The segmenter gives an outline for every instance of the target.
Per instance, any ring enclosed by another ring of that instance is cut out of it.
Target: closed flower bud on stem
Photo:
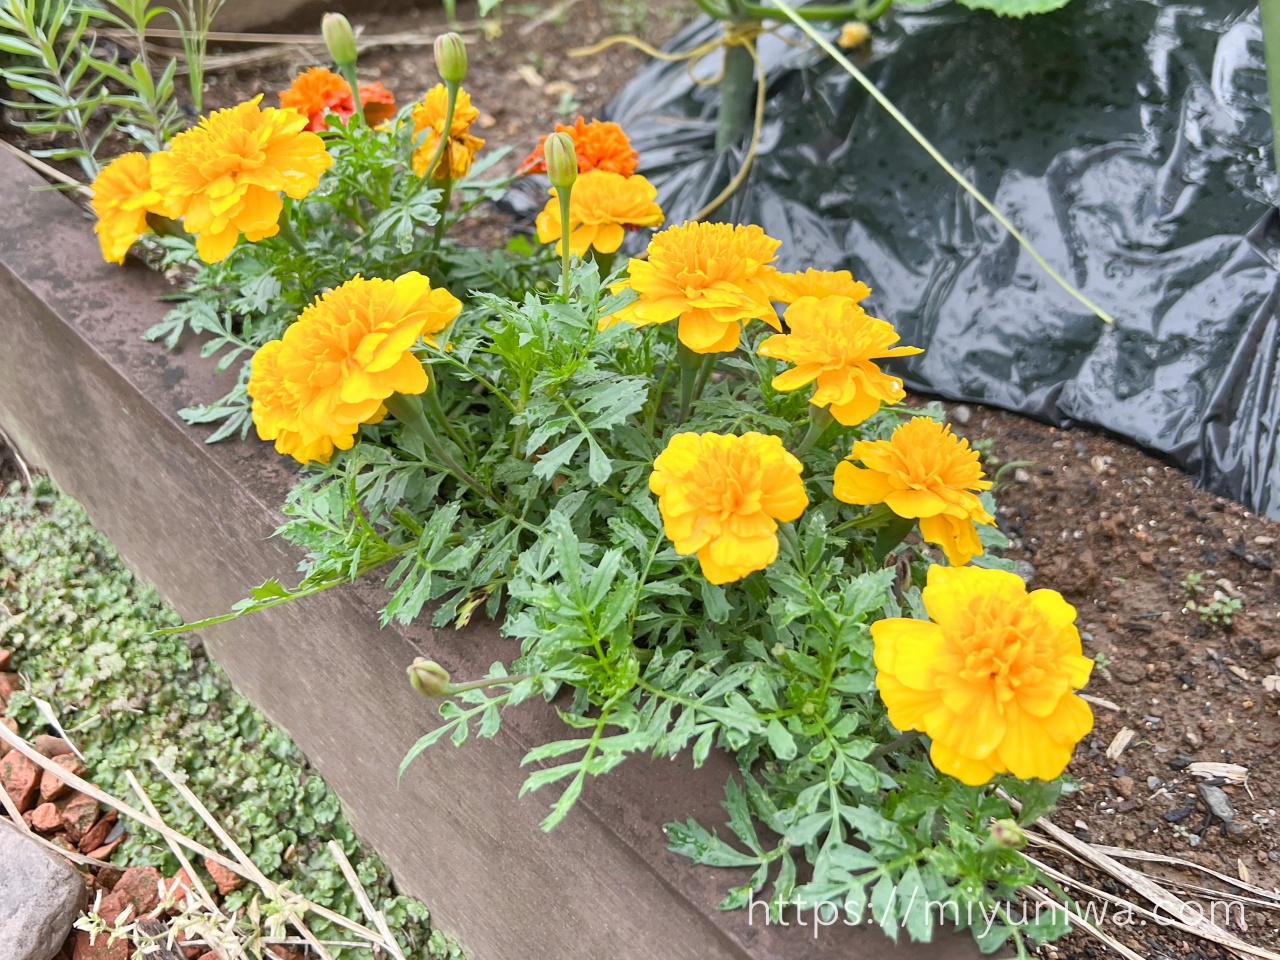
[[[414,689],[424,696],[433,699],[447,696],[450,686],[450,673],[437,663],[420,657],[415,659],[407,671],[410,682]]]
[[[337,13],[326,13],[322,20],[322,34],[331,57],[340,68],[353,68],[357,61],[357,51],[354,32],[350,23],[344,15]]]
[[[544,147],[544,152],[548,175],[551,185],[559,190],[569,190],[576,181],[578,176],[577,158],[574,142],[567,133],[555,133],[547,137]]]
[[[990,838],[993,845],[1003,849],[1019,849],[1026,845],[1026,836],[1021,826],[1013,819],[1006,818],[992,821]]]
[[[459,84],[465,79],[468,67],[467,53],[464,41],[457,33],[450,32],[438,36],[434,43],[434,54],[439,75],[446,84]]]

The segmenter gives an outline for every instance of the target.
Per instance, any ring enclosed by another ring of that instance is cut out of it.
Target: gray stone
[[[1202,783],[1196,786],[1201,799],[1212,814],[1224,823],[1230,825],[1235,822],[1236,814],[1234,808],[1225,792],[1216,786]]]
[[[0,960],[51,960],[59,951],[71,931],[73,922],[85,905],[86,891],[80,874],[65,860],[49,852],[4,821],[0,826]]]

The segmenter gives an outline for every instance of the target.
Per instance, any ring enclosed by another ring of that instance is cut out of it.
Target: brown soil
[[[481,112],[474,133],[486,139],[488,149],[510,145],[514,150],[495,170],[511,171],[556,123],[571,123],[579,114],[591,119],[630,78],[646,58],[630,47],[618,46],[598,56],[575,58],[569,52],[620,32],[634,32],[659,45],[671,36],[694,8],[690,0],[594,0],[524,5],[507,0],[502,17],[492,17],[479,29],[468,29],[468,73],[464,86]],[[359,69],[361,81],[379,81],[396,95],[398,105],[413,102],[439,81],[430,47],[377,47],[362,54]],[[205,109],[224,108],[265,91],[264,103],[274,103],[274,94],[287,87],[299,71],[322,61],[286,51],[272,64],[239,71],[225,71],[210,79]],[[366,36],[413,31],[431,34],[447,29],[442,7],[351,16],[352,24]],[[474,4],[459,4],[459,20],[467,24],[474,16]]]
[[[957,428],[975,441],[987,438],[999,462],[1032,461],[1011,474],[998,492],[1000,526],[1013,541],[1009,556],[1034,566],[1033,586],[1057,589],[1077,608],[1086,654],[1102,658],[1086,691],[1119,707],[1095,706],[1096,725],[1069,767],[1081,790],[1063,800],[1052,820],[1093,843],[1168,854],[1193,861],[1267,889],[1280,887],[1280,842],[1276,822],[1280,783],[1280,694],[1267,689],[1268,678],[1280,684],[1280,591],[1275,570],[1280,524],[1251,514],[1238,504],[1196,489],[1185,474],[1117,441],[1085,429],[1061,431],[1006,413],[967,407]],[[1107,932],[1149,957],[1226,956],[1171,931],[1134,925],[1107,925]],[[1239,764],[1249,771],[1245,785],[1206,781],[1186,771],[1192,760]],[[1274,946],[1280,941],[1276,916],[1258,907],[1246,911],[1247,933],[1234,924],[1236,934]],[[1206,622],[1186,602],[1211,603],[1215,593],[1243,604],[1229,625]],[[1197,784],[1219,784],[1236,812],[1232,828],[1210,816]],[[1076,935],[1045,950],[1044,956],[1076,958],[1109,955],[1084,936]],[[1125,726],[1135,734],[1128,748],[1113,760],[1107,748]],[[1068,865],[1067,872],[1100,886],[1097,876]],[[1202,592],[1192,595],[1182,584],[1198,574]],[[1193,895],[1208,908],[1211,896]]]

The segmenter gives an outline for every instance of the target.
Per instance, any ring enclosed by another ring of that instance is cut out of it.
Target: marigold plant
[[[266,357],[255,361],[249,391],[254,401],[253,414],[260,438],[276,441],[276,448],[300,461],[327,460],[333,448],[349,450],[361,425],[377,421],[386,413],[382,403],[393,394],[418,395],[429,389],[428,375],[411,348],[424,335],[429,342],[458,316],[462,304],[445,289],[433,289],[428,278],[414,271],[393,280],[356,278],[317,298],[279,340],[265,345]]]
[[[289,88],[281,92],[279,96],[282,107],[295,110],[309,119],[305,130],[316,132],[326,130],[325,115],[332,113],[346,121],[355,111],[350,86],[341,75],[322,67],[313,67],[294,78]],[[361,104],[367,122],[374,126],[388,119],[395,114],[395,96],[378,82],[359,86]]]
[[[153,155],[150,164],[152,186],[159,193],[164,214],[171,219],[181,218],[187,231],[196,235],[196,250],[206,263],[226,258],[242,233],[251,242],[277,235],[282,209],[281,192],[297,201],[316,188],[321,175],[333,162],[317,134],[306,132],[307,118],[292,110],[260,107],[261,94],[250,101],[211,114],[196,127],[175,137],[168,150]]]
[[[984,478],[978,453],[970,448],[967,440],[954,436],[950,427],[927,417],[916,417],[896,428],[889,440],[855,442],[849,457],[835,468],[834,496],[847,503],[866,505],[884,504],[901,518],[918,519],[922,539],[940,546],[952,566],[962,566],[983,550],[974,524],[993,525],[995,519],[985,510],[977,494],[992,487]]]
[[[1053,780],[1062,774],[1077,743],[1092,730],[1093,718],[1088,704],[1072,692],[1087,684],[1093,662],[1082,655],[1075,610],[1055,591],[1044,589],[1028,592],[1021,578],[1007,571],[931,566],[922,597],[930,622],[895,617],[872,624],[878,687],[895,728],[919,731],[931,737],[930,756],[938,769],[970,785],[986,784],[996,774],[1008,772],[1019,778]]]
[[[629,177],[634,174],[638,164],[638,155],[624,131],[617,123],[597,120],[587,121],[579,115],[572,126],[557,124],[554,132],[568,134],[574,143],[580,173],[598,170]],[[544,148],[547,137],[543,135],[538,145],[520,166],[521,173],[546,173]]]
[[[144,154],[134,152],[122,155],[103,167],[91,186],[92,196],[91,206],[97,219],[94,229],[99,241],[103,257],[106,261],[121,264],[132,245],[145,233],[150,231],[147,221],[147,213],[160,207],[160,194],[152,188],[149,160]]]
[[[638,299],[602,320],[602,327],[625,321],[638,326],[678,320],[678,339],[691,351],[702,354],[732,351],[738,347],[743,323],[757,318],[777,329],[782,329],[769,295],[778,272],[771,265],[780,242],[769,237],[758,226],[695,222],[669,228],[655,235],[649,244],[647,260],[630,259],[629,278],[617,288],[634,290]]]
[[[452,122],[445,149],[434,171],[430,174],[433,179],[443,179],[446,172],[451,179],[460,179],[470,171],[476,153],[486,142],[470,133],[470,125],[479,118],[479,109],[473,106],[469,94],[461,88],[458,93]],[[413,170],[419,176],[428,176],[427,166],[436,152],[443,134],[447,110],[448,94],[444,84],[436,84],[412,110],[413,131],[416,137],[423,137],[413,153]]]
[[[800,475],[804,469],[799,460],[786,450],[778,437],[751,432],[740,436],[713,434],[682,433],[674,435],[655,461],[648,488],[657,495],[665,532],[681,555],[697,555],[703,575],[713,584],[730,583],[771,565],[778,555],[778,523],[798,520],[809,502]]]
[[[642,176],[627,177],[599,170],[593,170],[579,175],[570,192],[570,219],[568,236],[570,253],[583,258],[591,248],[603,254],[613,254],[621,246],[626,230],[657,226],[663,222],[663,212],[655,201],[656,189]],[[536,221],[538,240],[543,243],[555,243],[557,254],[563,251],[561,214],[557,191],[553,186],[550,199]]]

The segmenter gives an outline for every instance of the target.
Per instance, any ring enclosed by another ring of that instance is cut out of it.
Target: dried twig
[[[1138,954],[1122,943],[1086,921],[1075,913],[1069,907],[1035,887],[1028,887],[1025,892],[1042,903],[1049,904],[1053,910],[1062,912],[1070,924],[1074,925],[1096,938],[1114,950],[1127,960],[1147,960],[1143,955]]]
[[[366,916],[380,931],[390,952],[398,960],[406,960],[382,913],[375,909],[357,875],[341,847],[335,840],[329,840],[328,847]]]
[[[0,139],[0,147],[10,153],[47,178],[73,188],[70,192],[78,194],[86,198],[91,197],[91,191],[86,185],[2,139]],[[30,476],[23,464],[23,471],[27,478],[30,485]]]
[[[16,446],[6,432],[0,426],[0,442],[10,453],[23,476],[26,488],[30,489],[32,485],[32,475],[25,461]],[[21,154],[24,160],[35,160],[23,152],[1,140],[8,148]]]

